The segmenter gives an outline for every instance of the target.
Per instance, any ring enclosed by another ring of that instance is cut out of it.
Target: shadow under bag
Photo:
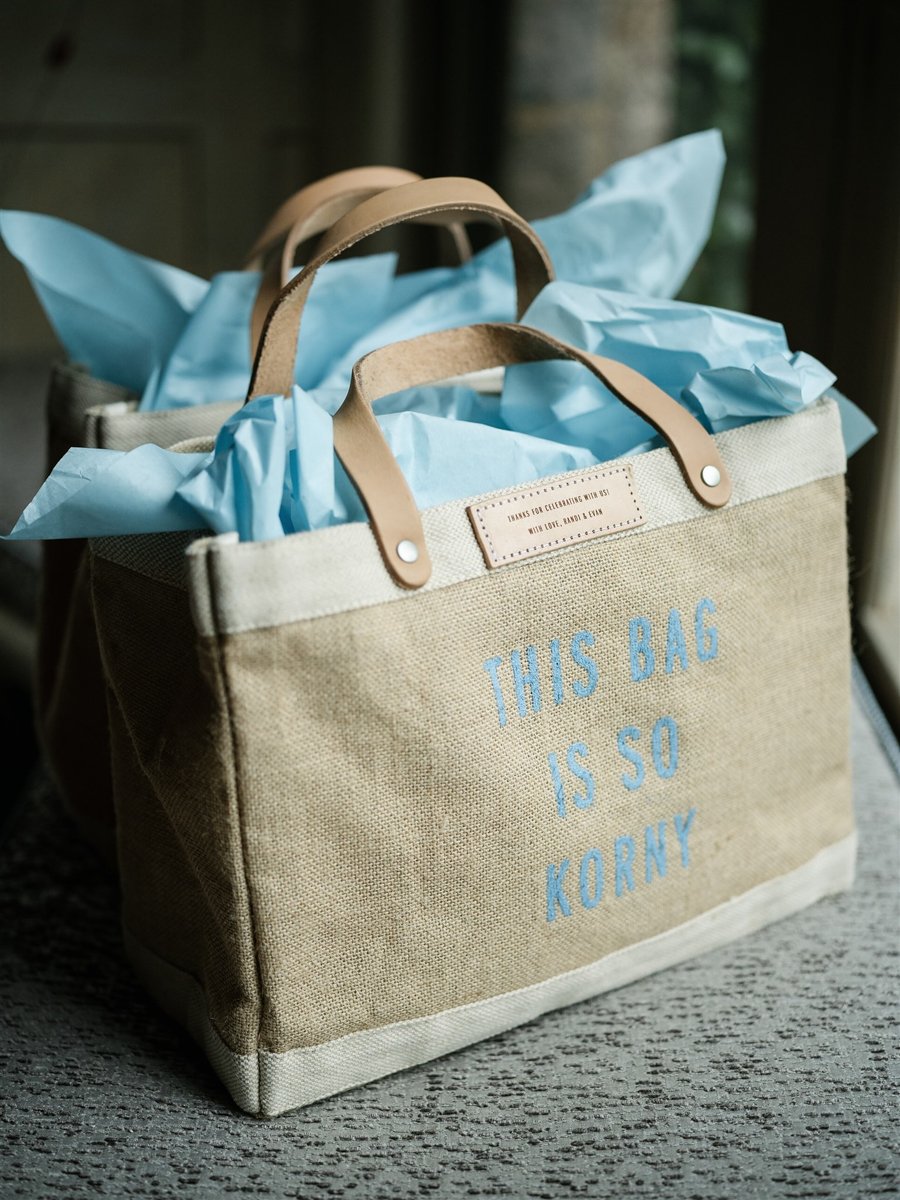
[[[259,543],[184,535],[95,539],[90,546],[93,595],[110,708],[126,936],[131,959],[150,990],[199,1040],[238,1104],[252,1114],[274,1115],[442,1054],[720,945],[851,885],[856,852],[849,769],[849,655],[843,443],[834,403],[711,436],[678,404],[632,370],[518,325],[485,325],[436,333],[377,351],[360,361],[334,427],[335,446],[371,520]],[[381,395],[465,372],[551,358],[577,360],[662,433],[667,447],[419,512],[370,410]],[[413,213],[437,221],[486,218],[499,222],[514,245],[520,312],[550,270],[535,234],[488,189],[462,181],[430,180],[366,201],[326,234],[325,254]],[[266,328],[250,394],[277,394],[290,389],[299,320],[318,257],[283,291]]]

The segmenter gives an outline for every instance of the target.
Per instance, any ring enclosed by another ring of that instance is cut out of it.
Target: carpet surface
[[[900,1196],[898,977],[900,973],[900,784],[866,687],[857,680],[853,751],[861,853],[855,889],[724,949],[437,1061],[269,1122],[235,1111],[197,1049],[138,989],[120,947],[115,885],[77,840],[46,785],[38,779],[24,797],[0,847],[0,1196],[76,1200],[80,1197],[330,1197],[507,1196],[527,1198],[640,1196],[688,1199]]]

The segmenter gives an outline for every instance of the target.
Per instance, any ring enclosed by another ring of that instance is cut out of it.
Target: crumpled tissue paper
[[[237,532],[242,540],[261,540],[367,518],[333,451],[332,416],[343,397],[341,388],[303,390],[295,386],[291,397],[259,397],[232,416],[221,428],[211,454],[179,454],[145,446],[129,453],[71,449],[18,522],[10,537],[66,537],[197,528]],[[431,386],[385,398],[376,405],[380,425],[421,509],[646,450],[660,443],[654,431],[577,364],[550,362],[507,369],[501,396],[485,395],[466,385]],[[817,401],[833,384],[835,376],[810,355],[790,353],[781,325],[707,306],[635,297],[558,282],[544,289],[526,314],[526,322],[639,369],[696,414],[712,433],[754,420],[793,413]]]
[[[208,281],[135,254],[67,222],[38,214],[0,211],[0,236],[25,268],[70,359],[88,367],[92,374],[138,393],[142,410],[155,410],[245,397],[251,369],[249,323],[260,275],[252,271],[226,271]],[[558,278],[650,295],[673,296],[692,267],[709,234],[725,162],[721,134],[712,130],[683,137],[618,163],[593,182],[568,211],[534,223],[555,264]],[[513,319],[512,256],[503,240],[478,254],[468,264],[394,277],[394,255],[366,256],[325,265],[312,290],[301,337],[296,381],[306,389],[325,384],[346,387],[354,361],[367,350],[416,333],[480,320]]]
[[[225,421],[210,453],[180,454],[145,445],[129,453],[74,448],[65,455],[9,535],[13,538],[60,538],[207,528],[256,541],[366,518],[360,501],[333,452],[332,422],[357,357],[379,346],[449,326],[510,318],[515,300],[509,246],[497,242],[462,266],[393,277],[393,257],[382,255],[327,265],[312,290],[299,347],[298,380],[290,397],[259,397]],[[543,290],[525,315],[524,322],[639,370],[693,412],[711,432],[803,409],[831,389],[835,376],[808,354],[791,352],[780,324],[667,297],[679,287],[707,238],[724,158],[718,133],[684,138],[619,164],[602,176],[568,212],[535,224],[556,263],[558,279]],[[656,432],[575,363],[541,363],[507,369],[501,395],[487,395],[465,384],[423,387],[382,399],[376,406],[379,422],[421,509],[642,451],[660,443]],[[248,325],[256,284],[252,273],[222,273],[209,284],[104,244],[128,286],[114,294],[153,298],[153,316],[105,346],[104,329],[116,308],[107,295],[95,328],[77,302],[79,263],[72,264],[69,292],[41,278],[39,289],[57,328],[70,330],[92,370],[119,370],[116,382],[143,387],[145,408],[241,397],[249,379]],[[875,427],[837,392],[850,453],[871,435]],[[138,367],[123,353],[129,337],[144,335]],[[0,214],[0,230],[7,241],[19,214]],[[41,257],[24,255],[39,277]],[[73,245],[94,237],[77,230]]]

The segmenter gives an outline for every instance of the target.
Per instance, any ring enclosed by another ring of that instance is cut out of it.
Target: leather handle
[[[488,186],[472,179],[448,177],[423,180],[392,188],[361,203],[334,224],[324,236],[313,258],[284,289],[269,313],[258,348],[248,397],[290,393],[293,383],[297,345],[305,302],[318,269],[369,235],[394,225],[412,221],[443,226],[457,222],[488,221],[499,225],[512,244],[517,290],[517,316],[521,315],[543,287],[554,278],[548,253],[532,228]]]
[[[286,235],[278,262],[279,266],[277,277],[280,291],[290,280],[291,272],[295,264],[299,247],[316,236],[325,233],[339,220],[360,203],[388,189],[382,187],[356,188],[355,190],[331,198],[321,206],[293,225]],[[459,223],[452,223],[446,227],[451,237],[460,262],[464,263],[472,257],[472,246],[464,226]]]
[[[421,176],[401,168],[378,166],[367,166],[338,172],[315,181],[290,196],[273,214],[246,255],[244,270],[257,270],[262,268],[265,258],[286,236],[293,226],[307,218],[309,214],[326,206],[329,201],[348,196],[371,194],[418,180]],[[331,224],[343,212],[338,212],[326,224]]]
[[[334,448],[366,508],[388,570],[399,585],[413,589],[423,586],[431,576],[431,564],[419,513],[408,484],[386,442],[371,406],[377,399],[408,388],[491,367],[564,358],[581,363],[634,412],[652,425],[666,440],[693,494],[711,509],[725,505],[731,496],[731,483],[713,438],[689,412],[649,380],[624,364],[586,352],[524,325],[482,324],[424,335],[370,352],[355,365],[348,394],[334,419]]]
[[[322,234],[360,202],[391,188],[420,180],[419,174],[399,168],[381,167],[364,167],[341,172],[324,178],[295,194],[275,215],[258,240],[248,260],[247,269],[259,269],[278,242],[283,242],[280,255],[273,255],[263,271],[251,313],[250,332],[251,360],[255,357],[268,312],[280,292],[290,280],[298,249],[306,242]],[[471,244],[463,224],[455,223],[447,227],[460,261],[465,263],[472,255]],[[281,216],[294,215],[293,221],[286,229]]]

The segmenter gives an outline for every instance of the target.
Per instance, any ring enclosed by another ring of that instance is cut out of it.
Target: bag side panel
[[[84,576],[85,542],[79,538],[44,542],[38,609],[38,640],[36,686],[37,725],[47,763],[65,805],[91,842],[111,864],[114,860],[113,810],[104,688],[88,591]],[[46,464],[48,473],[72,446],[85,444],[85,416],[90,407],[136,399],[123,389],[95,378],[75,365],[56,365],[51,374],[46,404],[47,433]]]
[[[246,889],[233,764],[233,747],[215,642],[197,647],[186,591],[92,556],[92,587],[101,652],[110,694],[110,725],[124,924],[131,935],[159,957],[197,979],[205,989],[211,1021],[229,1049],[241,1055],[255,1052],[259,1022],[259,997],[255,947]]]
[[[104,684],[84,561],[86,543],[78,538],[44,542],[42,580],[39,614],[38,720],[47,761],[66,806],[90,841],[113,866],[115,859],[115,822]],[[126,452],[146,443],[167,447],[190,436],[215,433],[238,405],[225,403],[146,413],[136,410],[137,398],[121,388],[96,379],[76,366],[55,367],[48,397],[48,471],[72,445],[87,445]],[[111,404],[127,404],[127,411],[109,411]]]

